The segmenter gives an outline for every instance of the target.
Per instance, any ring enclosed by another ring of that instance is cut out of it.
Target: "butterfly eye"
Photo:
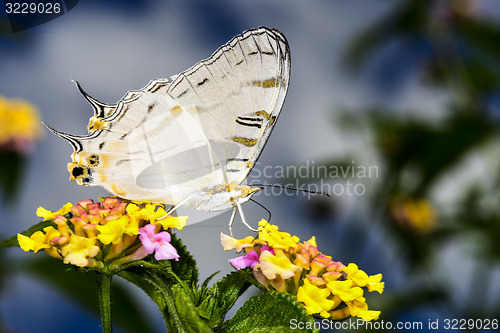
[[[92,182],[91,170],[93,169],[74,163],[69,163],[68,168],[70,172],[71,176],[71,180],[77,180],[79,184],[87,184]]]
[[[74,178],[78,178],[84,174],[84,169],[82,167],[78,166],[77,166],[72,169],[71,173]]]

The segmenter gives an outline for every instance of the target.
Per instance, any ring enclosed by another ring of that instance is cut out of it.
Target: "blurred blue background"
[[[142,88],[153,78],[167,78],[192,66],[242,31],[263,25],[283,31],[291,46],[292,64],[290,87],[280,118],[249,180],[281,184],[326,184],[322,189],[331,192],[336,184],[347,190],[348,181],[364,190],[362,195],[334,194],[329,198],[301,193],[274,195],[269,189],[255,198],[272,212],[272,223],[306,241],[315,234],[321,251],[344,263],[355,262],[369,274],[383,273],[386,289],[383,296],[376,295],[369,306],[382,311],[383,320],[423,322],[437,318],[498,318],[500,283],[498,245],[486,246],[485,234],[496,235],[499,229],[497,179],[500,168],[498,148],[499,91],[498,72],[499,52],[483,57],[463,82],[462,76],[479,45],[490,44],[500,17],[500,2],[492,0],[466,1],[388,1],[376,0],[340,1],[257,0],[247,1],[104,1],[81,0],[72,10],[54,20],[22,32],[11,33],[3,10],[0,44],[0,95],[23,98],[39,108],[42,120],[54,128],[73,134],[84,134],[92,109],[70,81],[76,79],[89,94],[105,103],[115,103],[128,91]],[[34,255],[15,248],[4,251],[0,308],[1,325],[6,332],[100,332],[98,316],[57,289],[57,285],[23,272],[23,263]],[[0,235],[7,237],[24,230],[40,220],[34,213],[39,206],[55,211],[65,203],[108,195],[104,190],[70,183],[67,167],[72,149],[67,143],[47,131],[27,159],[18,195],[13,201],[0,203]],[[222,251],[219,233],[227,231],[230,212],[187,227],[178,233],[199,264],[201,281],[217,270],[221,276],[233,270],[226,260],[236,255]],[[320,165],[377,169],[370,177],[348,176],[320,179],[310,172]],[[127,284],[156,332],[164,331],[161,314],[142,292]],[[273,172],[284,166],[307,167],[308,177],[267,177],[262,172],[267,165]],[[467,26],[457,38],[451,38],[456,21],[493,22],[490,30]],[[246,217],[254,225],[268,214],[256,204],[245,204]],[[480,134],[492,134],[479,143],[459,145],[469,127]],[[471,224],[456,225],[457,221],[484,223],[478,232],[461,232]],[[454,115],[482,115],[460,122],[464,127],[454,127]],[[242,238],[249,232],[239,224],[234,233]],[[426,227],[406,225],[421,216]],[[461,150],[444,162],[439,159],[455,148]],[[127,332],[125,327],[117,327],[117,332]]]

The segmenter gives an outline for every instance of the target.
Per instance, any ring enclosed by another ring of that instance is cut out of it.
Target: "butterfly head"
[[[230,205],[231,206],[227,208],[235,207],[236,203],[242,204],[245,203],[251,199],[253,195],[257,193],[262,188],[258,187],[254,187],[243,185],[235,188],[227,192],[230,196],[229,201]]]
[[[96,173],[101,178],[98,168],[103,166],[103,161],[99,154],[93,153],[84,153],[86,152],[78,153],[74,152],[72,155],[72,162],[68,164],[68,170],[70,174],[70,180],[75,181],[81,185],[91,185],[94,181],[94,177]]]
[[[80,185],[87,185],[92,182],[92,175],[91,168],[89,168],[83,165],[80,165],[76,163],[69,163],[68,166],[68,170],[70,173],[70,180],[74,180],[78,182]]]
[[[259,187],[252,187],[244,185],[239,187],[240,195],[238,200],[236,200],[240,203],[244,203],[250,200],[252,196],[260,190],[262,189]]]

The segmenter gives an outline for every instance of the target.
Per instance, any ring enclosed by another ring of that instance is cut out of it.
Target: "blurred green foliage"
[[[0,151],[0,197],[4,202],[8,203],[12,202],[17,198],[19,189],[20,188],[23,172],[25,168],[25,157],[21,154],[17,152],[3,151],[5,152]]]
[[[428,118],[429,110],[396,110],[375,106],[362,112],[347,111],[336,117],[346,129],[363,128],[371,135],[384,170],[375,195],[371,198],[371,210],[381,212],[381,224],[395,243],[402,258],[407,265],[405,273],[409,281],[421,281],[400,292],[388,286],[384,302],[377,307],[382,309],[382,319],[395,322],[423,305],[436,310],[435,315],[451,314],[456,318],[500,318],[500,302],[492,296],[499,281],[494,281],[494,270],[500,267],[500,214],[499,167],[489,171],[490,186],[481,186],[480,179],[470,185],[461,185],[460,193],[449,193],[455,199],[449,208],[432,201],[444,180],[452,173],[459,184],[463,175],[455,171],[466,168],[467,158],[474,154],[500,165],[500,152],[490,148],[500,144],[498,109],[493,102],[500,100],[500,25],[484,16],[473,1],[406,0],[394,2],[393,10],[373,25],[365,29],[352,43],[345,54],[344,63],[351,72],[361,71],[368,64],[373,65],[372,58],[394,41],[417,52],[406,71],[415,76],[427,87],[447,95],[441,115]],[[460,305],[454,301],[456,291],[448,285],[441,269],[434,267],[445,245],[468,243],[474,244],[470,254],[475,262],[465,296]],[[413,219],[423,217],[435,220],[426,228],[411,224]],[[415,207],[421,210],[432,210],[432,214],[416,211]],[[388,99],[392,92],[387,91]]]

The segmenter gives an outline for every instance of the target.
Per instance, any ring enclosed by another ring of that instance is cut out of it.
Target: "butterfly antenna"
[[[249,200],[255,203],[261,207],[267,212],[269,217],[268,218],[266,221],[266,225],[271,222],[270,221],[272,216],[271,215],[271,211],[268,209],[263,205],[253,199],[251,199]],[[258,236],[259,235],[255,236],[254,235],[252,242],[250,243],[253,243],[256,239],[257,241]]]
[[[258,202],[253,199],[251,199],[249,200],[255,203],[261,207],[267,212],[269,217],[268,217],[267,221],[268,223],[271,219],[271,214],[270,210],[269,210],[264,206]]]
[[[271,187],[280,188],[298,191],[308,193],[323,195],[329,197],[330,197],[330,194],[326,192],[322,191],[307,190],[307,189],[298,188],[290,186],[285,186],[277,184],[252,184],[252,186],[261,187]]]

